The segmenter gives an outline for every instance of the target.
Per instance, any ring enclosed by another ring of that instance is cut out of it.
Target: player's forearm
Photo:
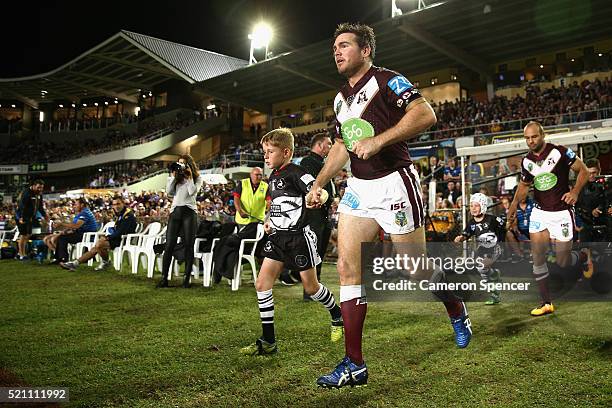
[[[572,190],[573,194],[579,195],[582,190],[587,183],[589,178],[588,171],[585,165],[583,163],[582,165],[579,169],[579,170],[576,182]]]
[[[319,186],[325,186],[346,164],[349,158],[348,152],[342,142],[336,141],[332,147],[329,153],[325,163],[318,175],[315,182]]]
[[[410,108],[402,118],[395,126],[376,136],[382,147],[388,146],[393,144],[413,138],[425,131],[435,124],[437,120],[434,112],[429,104],[424,100]]]

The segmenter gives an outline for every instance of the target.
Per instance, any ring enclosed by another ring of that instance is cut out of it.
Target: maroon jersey
[[[378,153],[367,160],[359,159],[352,151],[353,142],[377,135],[396,125],[405,113],[405,107],[414,100],[421,97],[420,93],[404,76],[388,69],[372,66],[366,74],[352,87],[347,83],[341,88],[334,101],[334,106],[337,122],[336,129],[337,137],[342,139],[349,152],[351,163],[351,171],[355,177],[363,179],[373,179],[385,176],[399,169],[409,166],[412,162],[409,155],[407,142],[403,141],[385,147]]]
[[[546,211],[562,211],[570,208],[571,206],[562,201],[563,195],[570,191],[569,186],[569,174],[570,168],[576,159],[576,154],[569,148],[563,146],[546,143],[545,147],[541,154],[537,155],[530,151],[522,160],[521,165],[521,180],[525,182],[534,184],[534,197],[536,207]]]

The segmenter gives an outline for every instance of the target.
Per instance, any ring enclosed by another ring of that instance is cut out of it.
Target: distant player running
[[[278,351],[274,328],[274,301],[272,293],[273,284],[285,267],[294,271],[299,271],[304,290],[314,300],[324,305],[331,315],[331,342],[341,341],[343,334],[343,324],[341,312],[331,292],[317,280],[316,267],[321,261],[318,254],[316,234],[306,225],[305,196],[314,182],[315,178],[299,166],[291,163],[294,149],[294,137],[289,129],[276,129],[264,135],[261,141],[266,166],[274,170],[268,182],[271,199],[269,218],[264,225],[269,237],[263,248],[264,260],[255,284],[257,292],[263,335],[254,343],[241,349],[241,354],[254,355],[274,354]]]
[[[582,189],[588,181],[588,171],[584,164],[570,148],[545,142],[544,128],[537,122],[529,122],[524,129],[524,135],[529,151],[521,163],[521,180],[508,212],[508,227],[512,226],[515,221],[518,203],[525,199],[531,185],[533,184],[535,207],[532,211],[529,223],[529,231],[533,260],[533,273],[539,287],[542,303],[531,311],[531,316],[540,316],[553,313],[554,309],[548,287],[549,270],[546,261],[546,253],[550,239],[555,240],[556,264],[552,267],[559,268],[558,272],[564,276],[573,275],[577,258],[572,259],[571,253],[574,225],[574,215],[573,208]],[[578,173],[575,185],[571,190],[569,186],[569,175],[570,169]]]

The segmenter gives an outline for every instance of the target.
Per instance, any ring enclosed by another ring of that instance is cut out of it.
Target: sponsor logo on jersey
[[[341,130],[343,140],[348,150],[352,151],[354,143],[361,140],[374,136],[374,129],[372,125],[364,119],[358,118],[351,118],[342,123]]]
[[[544,172],[546,173],[541,173],[537,175],[534,179],[534,184],[535,188],[539,191],[546,191],[552,189],[557,183],[557,177],[554,173]]]
[[[575,153],[571,148],[567,148],[566,155],[569,159],[573,159],[576,158],[576,154]]]
[[[404,99],[398,99],[397,102],[397,107],[400,108],[402,107],[404,101],[402,100]]]
[[[398,75],[388,81],[387,85],[392,89],[395,94],[399,96],[405,91],[414,87],[404,76]]]

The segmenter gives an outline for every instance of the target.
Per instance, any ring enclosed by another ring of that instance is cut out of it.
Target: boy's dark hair
[[[321,142],[330,137],[327,132],[316,133],[311,139],[311,141],[310,145],[311,149],[316,145]]]
[[[350,23],[346,22],[338,25],[334,33],[334,40],[341,34],[346,33],[350,33],[355,34],[357,38],[357,42],[360,48],[369,47],[371,51],[370,56],[371,60],[374,60],[375,57],[376,41],[375,35],[373,29],[369,26],[364,24],[358,23]]]
[[[45,182],[41,179],[37,179],[33,180],[30,184],[31,186],[36,185],[45,185]]]

